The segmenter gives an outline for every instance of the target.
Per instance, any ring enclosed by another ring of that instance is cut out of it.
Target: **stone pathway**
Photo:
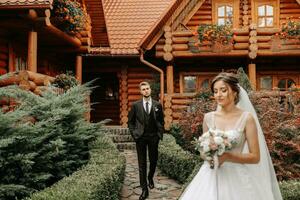
[[[137,156],[135,150],[124,150],[123,154],[126,156],[126,171],[124,183],[121,194],[121,200],[138,200],[142,190],[139,186],[138,165]],[[149,195],[148,200],[176,200],[179,196],[181,192],[181,185],[172,179],[162,175],[159,169],[157,168],[154,178],[155,188],[149,191]]]

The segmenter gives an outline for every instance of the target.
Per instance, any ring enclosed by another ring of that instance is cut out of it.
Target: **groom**
[[[149,188],[153,190],[154,186],[153,177],[154,175],[158,157],[158,147],[159,139],[163,139],[164,125],[164,119],[162,107],[160,103],[156,101],[151,98],[151,90],[150,86],[148,82],[141,82],[139,86],[142,97],[143,98],[133,103],[130,111],[128,117],[128,126],[131,134],[136,143],[136,147],[138,160],[139,172],[140,185],[142,189],[142,192],[138,200],[143,200],[147,198],[149,194],[147,184],[147,178],[148,178]],[[147,148],[150,163],[150,167],[149,172],[146,178],[147,168]]]

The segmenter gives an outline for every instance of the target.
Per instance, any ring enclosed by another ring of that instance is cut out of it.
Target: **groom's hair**
[[[240,94],[239,82],[235,74],[231,73],[221,72],[223,73],[219,73],[212,81],[211,86],[211,91],[214,92],[214,85],[216,82],[221,80],[227,84],[228,84],[231,89],[237,94],[234,100],[236,105],[239,101],[239,92]]]

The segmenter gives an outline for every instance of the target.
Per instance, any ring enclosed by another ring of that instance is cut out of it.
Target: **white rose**
[[[209,145],[204,145],[203,148],[203,152],[205,153],[210,151]]]
[[[223,141],[222,137],[218,136],[217,136],[215,137],[214,138],[214,142],[218,145],[222,144],[223,142]]]

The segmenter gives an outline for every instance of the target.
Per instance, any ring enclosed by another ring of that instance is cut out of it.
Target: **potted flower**
[[[54,16],[54,24],[60,29],[69,34],[75,34],[80,31],[83,30],[86,25],[88,20],[88,16],[86,12],[77,1],[69,0],[53,0],[53,5],[52,16]]]
[[[300,39],[300,23],[299,21],[295,21],[288,19],[287,23],[286,23],[282,25],[281,34],[280,34],[282,38],[287,39],[291,38],[294,39]]]
[[[230,25],[226,25],[206,24],[200,24],[197,31],[198,37],[200,44],[202,43],[206,43],[206,44],[210,43],[213,51],[216,52],[226,52],[231,50],[232,49],[233,37],[233,33],[232,28]]]

